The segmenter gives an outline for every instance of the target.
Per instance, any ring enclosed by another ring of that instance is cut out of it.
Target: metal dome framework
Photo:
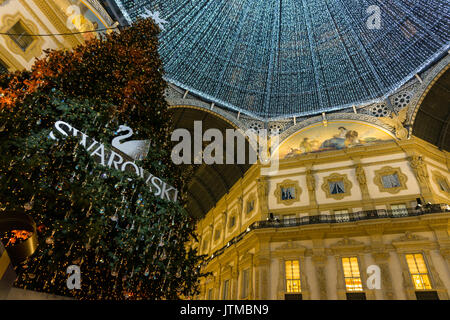
[[[147,12],[157,12],[164,21],[160,49],[168,81],[219,105],[241,112],[259,119],[271,119],[309,115],[338,110],[382,100],[434,61],[450,47],[450,34],[449,9],[447,0],[332,0],[198,0],[194,1],[178,0],[116,0],[127,19],[131,22]],[[380,10],[380,29],[368,28],[368,20],[372,13],[366,9],[375,4]]]

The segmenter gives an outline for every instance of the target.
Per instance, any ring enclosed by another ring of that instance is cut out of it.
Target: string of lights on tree
[[[160,37],[161,44],[160,51],[166,71],[166,79],[175,84],[217,104],[261,118],[268,118],[311,115],[332,110],[337,110],[378,100],[396,90],[447,51],[450,46],[449,23],[449,8],[447,0],[271,0],[264,1],[244,0],[198,0],[194,1],[176,0],[115,0],[129,20],[134,20],[141,16],[156,16],[165,28]],[[374,12],[367,11],[370,6],[377,6],[380,11],[380,28],[368,28],[368,20]]]
[[[16,267],[18,278],[15,285],[22,288],[83,299],[173,299],[192,296],[197,293],[201,259],[197,251],[184,245],[195,238],[195,222],[182,207],[185,201],[185,178],[189,173],[174,165],[170,158],[171,145],[169,134],[170,116],[164,96],[166,85],[162,78],[162,67],[157,51],[158,43],[157,39],[158,29],[151,20],[143,20],[130,28],[91,40],[72,50],[49,50],[43,59],[37,60],[30,71],[20,71],[0,76],[0,213],[24,210],[36,221],[39,245],[35,253]],[[133,128],[136,136],[145,139],[151,138],[151,150],[145,159],[136,162],[146,171],[155,173],[180,191],[180,202],[167,201],[155,195],[144,180],[132,174],[100,165],[85,149],[78,138],[57,136],[57,140],[50,139],[49,135],[58,119],[66,121],[87,135],[108,147],[119,125],[125,124]],[[67,268],[72,264],[81,268],[81,290],[70,290],[67,286]],[[5,235],[4,244],[12,247],[30,235],[22,230],[12,230]]]

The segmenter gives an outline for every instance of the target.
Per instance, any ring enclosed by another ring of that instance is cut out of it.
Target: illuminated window
[[[229,282],[229,280],[225,280],[223,284],[223,288],[222,293],[223,293],[222,298],[223,300],[227,300],[228,299],[229,285],[230,280]]]
[[[338,194],[345,193],[345,186],[343,181],[341,180],[339,181],[331,181],[329,182],[329,186],[330,194]]]
[[[30,46],[33,41],[33,39],[27,31],[24,26],[19,20],[16,24],[8,30],[9,36],[22,50],[22,51],[26,51],[26,49]]]
[[[424,260],[423,255],[418,253],[419,254],[406,254],[406,258],[409,269],[412,279],[414,285],[416,290],[428,290],[432,289],[432,288],[426,265]]]
[[[301,291],[301,285],[300,274],[299,261],[297,260],[288,260],[290,261],[285,261],[285,265],[286,287],[286,292],[289,293],[300,293]]]
[[[397,173],[392,173],[394,174],[384,175],[381,177],[383,186],[385,188],[394,188],[401,187],[400,181]]]
[[[395,216],[406,216],[408,215],[408,211],[406,205],[404,204],[394,204],[396,205],[391,205],[392,215]]]
[[[247,269],[243,271],[242,282],[242,298],[247,298],[247,297],[249,293],[250,272],[250,269]]]
[[[342,258],[342,262],[346,289],[348,292],[354,292],[363,291],[361,278],[360,275],[357,257],[346,257]]]

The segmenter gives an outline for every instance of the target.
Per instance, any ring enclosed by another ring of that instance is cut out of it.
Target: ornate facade
[[[281,160],[279,171],[269,176],[261,174],[262,165],[255,164],[198,224],[200,239],[200,252],[210,257],[204,271],[213,273],[202,282],[199,299],[281,299],[294,298],[313,299],[340,299],[364,297],[368,299],[416,299],[425,295],[448,299],[450,291],[450,239],[449,235],[450,209],[450,192],[444,185],[450,181],[448,152],[442,151],[414,136],[408,140],[395,140],[366,147],[362,146],[313,154],[305,154],[292,158]],[[415,254],[425,266],[422,271],[429,280],[429,286],[421,286],[407,257]],[[380,289],[369,289],[367,281],[371,274],[366,271],[373,265],[380,269]],[[293,265],[299,282],[298,288],[289,285],[293,280],[286,267]],[[243,210],[256,190],[257,197],[254,211]],[[356,276],[348,277],[347,258],[354,258],[353,269]],[[282,190],[290,190],[294,193],[284,200]],[[340,182],[343,190],[332,190],[330,186]],[[212,237],[216,230],[221,230],[220,236]],[[396,176],[394,183],[385,178]],[[352,277],[357,285],[350,283]]]
[[[0,70],[9,71],[28,69],[32,66],[36,58],[42,57],[44,49],[68,49],[81,44],[90,37],[95,36],[97,32],[75,33],[109,28],[116,25],[105,10],[97,0],[56,0],[52,1],[40,0],[1,0],[0,5],[0,32],[5,34],[0,36]]]
[[[353,49],[370,70],[357,69],[344,44],[329,45],[342,38],[331,15],[327,18],[333,27],[316,38],[313,21],[304,24],[282,21],[281,8],[276,8],[276,29],[268,22],[263,26],[271,35],[250,47],[246,41],[256,29],[250,24],[254,20],[239,16],[255,10],[270,11],[261,4],[245,3],[247,10],[242,10],[240,0],[224,6],[230,11],[222,30],[237,30],[226,38],[203,37],[201,45],[192,45],[205,28],[216,22],[215,16],[202,20],[196,4],[177,5],[178,1],[104,0],[123,14],[114,18],[129,23],[147,10],[161,10],[162,54],[170,84],[166,97],[173,112],[174,128],[190,128],[194,120],[201,120],[213,128],[257,131],[266,127],[271,135],[279,135],[281,143],[278,151],[281,158],[278,171],[268,173],[264,165],[240,166],[236,165],[202,166],[194,174],[188,193],[190,200],[187,210],[202,217],[196,226],[200,242],[193,245],[209,258],[202,269],[213,274],[202,280],[199,299],[448,299],[450,294],[450,162],[448,150],[448,112],[438,113],[448,107],[448,100],[434,98],[430,92],[449,83],[448,32],[437,27],[428,30],[440,30],[437,43],[409,39],[417,32],[397,33],[397,18],[404,24],[403,15],[390,15],[393,20],[384,31],[394,45],[384,47],[376,41],[366,47],[377,47],[375,58],[371,59],[357,36],[367,17],[360,17],[357,32],[350,28]],[[66,34],[72,32],[112,27],[114,23],[97,0],[0,0],[0,32],[9,34],[0,36],[0,72],[27,68],[48,48],[71,48],[88,39],[91,34]],[[304,50],[290,50],[293,40],[274,47],[272,31],[288,33],[283,28],[291,25],[302,26],[298,33],[309,37],[298,37],[296,47]],[[306,16],[321,22],[323,7],[311,0],[312,6],[303,8]],[[380,73],[386,79],[396,80],[379,91],[362,94],[368,82],[374,89],[381,84]],[[277,67],[273,62],[278,55],[289,58],[289,63]],[[332,57],[322,69],[318,53]],[[410,55],[412,61],[395,61],[389,58]],[[77,4],[84,8],[81,16],[69,6]],[[399,64],[409,67],[392,77]],[[338,100],[337,105],[325,103],[330,95]],[[345,59],[348,73],[337,71]],[[378,66],[377,61],[389,62],[390,68]],[[438,18],[441,11],[437,6],[432,13]],[[214,7],[223,1],[212,1],[207,6]],[[434,123],[442,130],[432,134]],[[297,5],[295,0],[282,11]],[[245,21],[238,29],[232,24]],[[36,34],[54,34],[35,38]],[[286,49],[275,53],[275,47]],[[422,46],[412,48],[411,42]],[[28,34],[17,39],[16,34]],[[430,25],[441,21],[435,18]],[[348,79],[359,79],[356,84]],[[420,56],[425,51],[430,56]]]

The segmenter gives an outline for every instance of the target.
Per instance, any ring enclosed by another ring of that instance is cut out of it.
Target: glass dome
[[[154,17],[162,28],[160,53],[164,63],[167,80],[202,97],[215,103],[258,118],[268,119],[310,115],[367,103],[384,98],[433,62],[449,49],[450,39],[449,8],[448,0],[220,0],[116,0],[130,22],[142,15]]]

